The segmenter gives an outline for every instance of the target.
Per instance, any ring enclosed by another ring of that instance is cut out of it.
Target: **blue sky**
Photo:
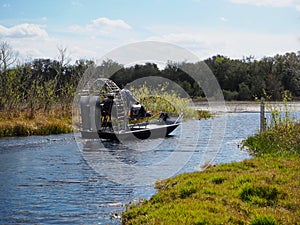
[[[8,42],[19,54],[23,61],[43,57],[56,58],[58,54],[57,47],[66,47],[73,61],[80,58],[91,59],[101,58],[105,54],[114,48],[134,42],[150,40],[172,43],[189,50],[203,59],[219,54],[234,58],[240,58],[251,55],[259,58],[292,51],[296,52],[300,50],[300,0],[185,0],[112,0],[108,1],[98,0],[47,0],[43,1],[37,0],[0,0],[0,40]]]

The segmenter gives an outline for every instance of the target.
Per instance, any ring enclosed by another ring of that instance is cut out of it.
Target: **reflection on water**
[[[164,139],[150,140],[128,143],[124,145],[114,142],[85,141],[81,143],[82,151],[78,150],[77,144],[72,134],[41,137],[7,138],[0,140],[0,224],[12,223],[17,224],[23,223],[34,224],[48,223],[58,224],[62,223],[77,224],[117,224],[121,222],[117,219],[111,219],[112,212],[120,214],[127,202],[142,198],[148,198],[155,192],[153,180],[166,178],[170,175],[198,170],[200,165],[213,157],[213,163],[223,163],[233,161],[239,161],[250,157],[247,152],[239,150],[240,141],[257,132],[259,125],[259,113],[241,113],[224,115],[211,119],[184,123],[181,129],[176,130],[171,137]],[[224,133],[218,132],[220,123],[213,124],[218,120],[223,121],[226,117],[226,128]],[[195,126],[199,131],[195,134]],[[219,140],[220,135],[224,138]],[[220,147],[216,153],[217,146]]]

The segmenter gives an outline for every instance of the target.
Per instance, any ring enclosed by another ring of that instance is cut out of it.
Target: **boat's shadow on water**
[[[174,151],[174,147],[173,149],[172,146],[176,146],[177,138],[175,135],[169,135],[165,138],[154,139],[134,140],[130,140],[125,142],[121,142],[117,140],[112,141],[102,140],[89,140],[84,143],[82,152],[84,156],[89,156],[93,155],[94,159],[98,159],[100,163],[101,160],[106,159],[111,157],[122,163],[133,165],[137,164],[140,165],[147,165],[157,163],[162,160]]]
[[[129,142],[123,143],[112,141],[89,140],[84,143],[82,153],[84,159],[91,168],[100,175],[116,183],[124,185],[154,185],[155,181],[172,176],[177,172],[181,165],[177,165],[181,163],[178,159],[185,158],[183,156],[191,153],[182,152],[176,148],[179,136],[175,135],[167,138],[127,141]]]

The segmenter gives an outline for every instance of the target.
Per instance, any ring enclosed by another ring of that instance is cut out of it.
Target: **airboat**
[[[182,123],[183,113],[176,115],[172,115],[166,112],[160,112],[154,115],[153,115],[144,108],[128,89],[120,89],[112,80],[105,78],[99,78],[92,82],[92,88],[81,93],[79,101],[80,105],[80,109],[81,125],[80,132],[83,139],[95,139],[114,140],[121,141],[135,139],[163,138],[168,136]]]

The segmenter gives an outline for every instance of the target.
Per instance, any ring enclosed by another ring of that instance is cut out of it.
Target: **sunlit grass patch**
[[[178,175],[176,177],[157,182],[156,188],[159,190],[151,199],[145,201],[139,205],[131,206],[127,211],[123,213],[123,224],[246,224],[280,224],[296,224],[300,219],[300,207],[299,178],[300,159],[299,154],[287,157],[263,157],[255,158],[238,163],[236,162],[210,167],[204,171]]]

